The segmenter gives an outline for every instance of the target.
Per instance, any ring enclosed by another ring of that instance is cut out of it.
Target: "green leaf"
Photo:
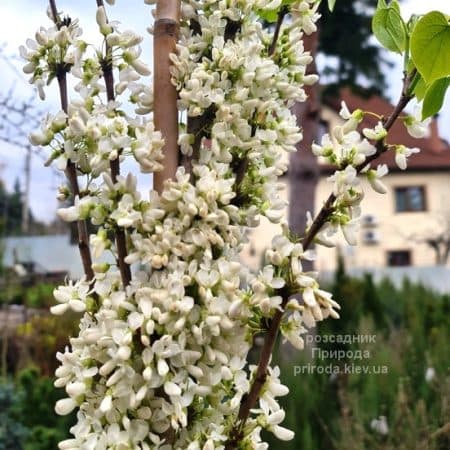
[[[377,9],[387,8],[388,7],[385,0],[378,0]]]
[[[400,6],[397,0],[393,0],[389,5],[389,7],[395,9],[399,14],[401,13]]]
[[[332,12],[334,9],[336,2],[336,0],[328,0],[328,6],[330,11]]]
[[[414,28],[411,38],[411,55],[418,70],[428,84],[436,80],[450,75],[450,25],[445,15],[437,11],[434,11],[425,15],[419,20]]]
[[[273,23],[277,22],[278,18],[278,10],[264,10],[260,9],[257,14],[260,18],[265,21],[269,23]]]
[[[379,42],[386,48],[394,52],[402,54],[405,49],[407,37],[406,32],[406,26],[397,9],[397,7],[390,7],[387,8],[383,7],[376,11],[372,21],[372,30]]]
[[[444,102],[445,97],[447,90],[450,85],[450,77],[445,77],[447,78],[442,78],[435,81],[433,83],[427,90],[424,99],[422,111],[422,120],[435,115],[440,111]]]
[[[416,86],[414,89],[414,94],[419,101],[423,100],[423,99],[425,96],[427,90],[427,86],[425,82],[421,76],[420,77],[420,78],[416,85]]]
[[[269,23],[274,23],[278,21],[278,15],[281,9],[283,8],[287,8],[295,2],[295,0],[283,0],[280,6],[276,8],[270,10],[266,9],[259,9],[257,12],[258,16],[263,20]]]

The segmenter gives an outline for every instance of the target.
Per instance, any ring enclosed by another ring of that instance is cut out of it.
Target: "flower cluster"
[[[78,424],[71,430],[75,438],[62,442],[59,448],[184,448],[192,450],[222,448],[229,438],[244,396],[250,389],[255,368],[245,363],[255,335],[278,308],[289,310],[282,327],[283,336],[298,347],[305,327],[335,313],[336,304],[319,287],[312,274],[302,273],[301,259],[312,257],[299,245],[280,235],[267,255],[267,265],[260,274],[250,274],[238,257],[246,241],[246,229],[257,225],[261,214],[277,223],[282,217],[284,205],[278,194],[277,178],[286,170],[282,152],[292,152],[302,136],[288,107],[306,98],[303,86],[315,82],[318,77],[304,74],[312,57],[302,49],[302,31],[311,32],[317,17],[315,1],[295,2],[296,26],[285,26],[273,54],[268,53],[272,38],[256,19],[258,11],[280,7],[273,2],[257,0],[242,2],[183,1],[180,44],[173,60],[173,80],[179,91],[179,108],[186,111],[189,119],[205,119],[203,137],[190,174],[180,167],[174,180],[168,180],[161,196],[152,191],[148,200],[141,198],[134,175],[113,176],[109,163],[134,157],[143,172],[152,172],[161,168],[163,138],[154,128],[151,115],[141,119],[129,115],[121,107],[120,96],[127,91],[139,114],[152,112],[152,93],[140,83],[140,76],[148,73],[139,59],[139,38],[132,32],[120,32],[117,23],[108,21],[102,6],[95,17],[109,53],[105,55],[81,41],[79,27],[59,53],[65,65],[58,61],[55,70],[65,70],[79,80],[75,87],[79,97],[69,103],[67,110],[45,118],[41,129],[30,136],[34,144],[51,146],[50,161],[65,171],[69,160],[88,180],[73,205],[59,210],[59,216],[68,221],[88,220],[99,228],[89,239],[94,262],[95,280],[81,280],[55,290],[55,315],[70,309],[84,313],[78,337],[71,340],[71,347],[58,356],[62,366],[57,370],[57,386],[65,387],[68,397],[58,402],[55,410],[63,415],[78,407]],[[279,369],[270,368],[266,386],[242,439],[252,448],[266,448],[259,435],[262,428],[272,431],[281,439],[289,439],[292,433],[279,426],[285,415],[275,398],[288,392],[279,382]],[[118,258],[113,236],[118,229],[127,230],[128,252],[124,262],[133,266],[132,282],[125,286],[108,253]],[[34,82],[39,84],[37,75],[50,79],[49,59],[40,42],[29,45],[36,53],[24,55],[33,62]],[[115,100],[102,101],[106,89],[105,70],[114,70],[118,80],[114,87]],[[183,154],[192,155],[196,138],[188,127],[179,137]],[[295,292],[304,295],[304,305],[286,299]],[[64,29],[64,25],[45,31],[50,35]],[[67,196],[68,188],[62,188],[60,196]]]
[[[20,46],[20,56],[28,62],[24,67],[24,72],[31,75],[30,81],[35,85],[39,93],[41,99],[45,98],[44,87],[54,78],[58,76],[61,70],[67,70],[74,65],[76,59],[78,59],[85,47],[85,43],[78,38],[82,35],[82,31],[77,22],[65,19],[61,27],[53,26],[49,28],[42,27],[35,33],[35,40],[28,39],[25,46]],[[51,19],[51,12],[49,8],[48,14]]]
[[[385,139],[388,133],[380,119],[373,128],[366,128],[360,129],[366,114],[375,115],[358,109],[351,113],[344,101],[342,106],[339,114],[344,121],[342,125],[335,126],[330,134],[325,134],[321,139],[321,144],[312,144],[312,150],[315,155],[323,158],[338,169],[328,179],[333,185],[333,213],[317,235],[315,241],[319,244],[331,247],[336,245],[335,235],[341,229],[345,240],[351,245],[356,245],[361,211],[360,204],[364,196],[361,184],[361,175],[366,178],[372,188],[377,192],[383,194],[388,192],[381,179],[389,172],[386,164],[379,164],[373,169],[371,161],[385,151],[394,151],[396,165],[404,171],[407,167],[407,158],[421,150],[417,148],[408,148],[403,145],[391,145],[386,143]],[[403,119],[409,133],[414,137],[423,137],[426,132],[429,121],[420,122],[418,117],[420,113],[417,109],[414,116],[407,116]],[[312,224],[311,217],[308,225]]]

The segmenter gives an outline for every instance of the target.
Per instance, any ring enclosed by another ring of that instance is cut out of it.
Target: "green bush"
[[[0,450],[22,450],[22,444],[28,436],[29,430],[20,422],[20,411],[18,411],[17,406],[20,401],[19,397],[12,383],[8,382],[0,382]]]
[[[51,378],[41,376],[37,368],[29,368],[18,374],[14,383],[0,383],[0,450],[56,450],[58,442],[69,437],[69,430],[75,421],[74,415],[62,417],[55,414],[54,409],[55,402],[64,396],[64,392],[60,389],[56,389]]]
[[[450,448],[450,378],[448,370],[449,315],[450,298],[405,280],[399,290],[387,279],[376,285],[369,274],[362,279],[353,279],[347,276],[341,266],[330,289],[343,308],[340,320],[328,320],[321,323],[316,331],[320,337],[334,335],[375,335],[376,343],[351,343],[321,342],[313,345],[327,351],[350,350],[368,351],[371,356],[359,360],[334,358],[310,360],[304,353],[299,359],[288,364],[277,354],[282,370],[282,380],[290,387],[290,394],[282,400],[286,413],[286,425],[297,433],[294,441],[282,443],[268,436],[273,449],[280,450],[441,450]],[[371,373],[342,373],[331,375],[317,372],[318,367],[325,368],[331,364],[342,368],[351,363],[371,367]],[[372,429],[371,422],[385,415],[389,433],[384,435]],[[304,367],[308,364],[316,367],[316,373],[294,374],[295,365]],[[386,366],[386,373],[373,371],[373,367],[379,368]],[[435,373],[434,377],[426,379],[427,368]]]

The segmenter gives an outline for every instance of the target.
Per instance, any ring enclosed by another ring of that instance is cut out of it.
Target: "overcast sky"
[[[0,45],[5,44],[4,54],[17,54],[18,47],[23,44],[28,37],[33,37],[34,33],[41,25],[48,26],[49,22],[45,12],[47,2],[43,0],[15,0],[10,2],[0,1]],[[33,212],[37,218],[50,222],[54,216],[57,205],[55,198],[55,191],[60,182],[53,172],[44,166],[41,158],[34,156],[32,163],[31,195],[30,202]],[[150,7],[144,4],[143,0],[117,0],[114,8],[108,8],[112,20],[119,19],[122,24],[121,30],[132,28],[146,37],[143,46],[143,59],[149,64],[152,58],[151,41],[146,29],[151,21]],[[98,42],[95,20],[96,1],[92,0],[59,0],[57,6],[72,17],[79,17],[87,40],[94,43]],[[20,178],[23,185],[24,150],[0,142],[0,176],[11,190],[15,179]],[[0,92],[5,92],[14,84],[17,96],[29,97],[33,92],[25,77],[20,74],[21,64],[17,63],[17,71],[0,59]],[[450,14],[450,2],[441,0],[403,0],[401,8],[407,18],[413,13],[421,14],[436,9]],[[389,75],[388,80],[392,80],[388,94],[393,101],[397,98],[401,85],[401,60]],[[443,124],[450,124],[450,105],[447,105],[440,119],[441,134],[450,141],[450,127]],[[58,106],[56,89],[48,93],[49,101],[41,106],[55,111]],[[446,103],[450,103],[449,97]]]

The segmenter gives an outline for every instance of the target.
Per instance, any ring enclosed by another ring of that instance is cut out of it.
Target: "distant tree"
[[[3,182],[0,182],[0,213],[3,231],[5,235],[18,234],[20,233],[20,229],[22,213],[22,205],[20,195],[17,191],[20,187],[16,179],[13,193],[8,192]]]
[[[27,438],[28,431],[19,420],[20,418],[15,410],[19,401],[19,397],[12,384],[8,383],[0,383],[0,448],[8,450],[23,450],[22,442]]]
[[[379,94],[386,91],[386,85],[385,68],[391,64],[386,57],[386,51],[372,40],[371,21],[378,0],[358,0],[354,1],[337,1],[333,13],[328,10],[326,2],[322,2],[320,10],[322,17],[320,25],[320,35],[318,53],[327,57],[322,73],[332,82],[328,82],[324,93],[336,93],[339,88],[343,86],[359,87],[365,82],[367,91]]]
[[[19,179],[16,179],[13,188],[13,192],[8,192],[4,184],[0,179],[0,230],[3,236],[22,235],[22,223],[23,205],[21,185]],[[45,225],[35,219],[31,211],[29,211],[30,226],[29,231],[35,234],[41,234],[45,232]]]
[[[407,235],[405,235],[405,239],[415,242],[419,244],[424,244],[433,250],[435,257],[435,264],[443,266],[447,265],[450,259],[450,212],[446,211],[436,218],[436,222],[433,229],[429,229]]]

